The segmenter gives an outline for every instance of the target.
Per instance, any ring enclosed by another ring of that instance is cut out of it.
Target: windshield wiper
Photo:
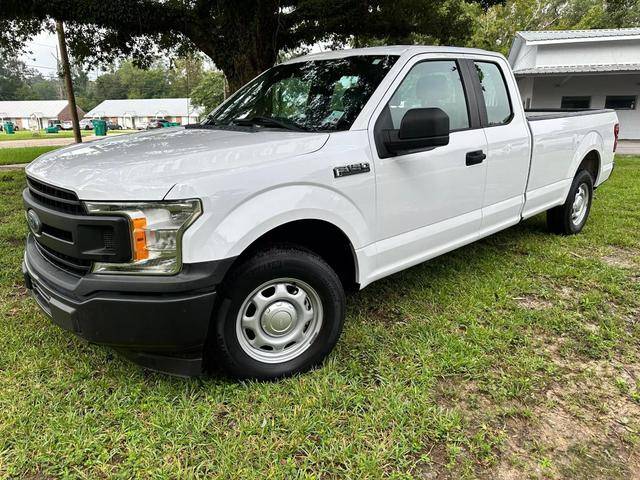
[[[249,118],[237,118],[230,121],[236,125],[245,126],[257,125],[266,126],[272,126],[294,131],[309,131],[313,130],[309,128],[292,121],[286,121],[271,117],[261,116],[256,116]]]

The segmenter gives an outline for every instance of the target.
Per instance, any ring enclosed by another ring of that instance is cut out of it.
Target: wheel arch
[[[184,233],[183,261],[187,263],[240,258],[256,248],[269,242],[296,243],[319,254],[339,273],[346,286],[358,283],[360,275],[368,268],[367,258],[358,260],[358,250],[371,243],[372,212],[365,213],[348,197],[336,190],[316,184],[294,184],[266,190],[229,208],[217,203],[215,198],[204,198],[204,215]],[[328,246],[334,246],[339,255]],[[349,274],[343,264],[349,265]]]
[[[603,140],[601,135],[597,131],[592,131],[583,138],[578,147],[571,163],[570,169],[566,178],[574,178],[578,171],[585,169],[591,173],[595,184],[596,184],[601,171],[602,165]]]
[[[600,153],[595,149],[589,151],[584,157],[581,162],[576,171],[576,175],[578,171],[584,170],[588,171],[591,175],[593,179],[595,185],[597,182],[601,169],[601,160]]]
[[[275,245],[295,245],[309,250],[315,253],[325,260],[339,276],[345,290],[353,291],[359,289],[359,280],[358,260],[353,244],[345,232],[333,223],[319,219],[298,219],[281,224],[264,233],[250,243],[235,260],[231,267],[232,268],[259,251]]]

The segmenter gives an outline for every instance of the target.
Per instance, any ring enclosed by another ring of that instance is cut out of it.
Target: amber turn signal
[[[133,237],[133,260],[135,261],[147,259],[149,255],[147,245],[145,229],[147,225],[146,217],[131,218]]]

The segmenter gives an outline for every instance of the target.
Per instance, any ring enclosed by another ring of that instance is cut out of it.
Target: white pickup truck
[[[200,124],[132,134],[64,148],[41,156],[26,168],[28,185],[23,194],[29,228],[23,267],[26,284],[43,310],[60,326],[94,343],[112,346],[148,368],[191,376],[218,364],[233,376],[270,379],[303,371],[322,361],[338,341],[345,315],[345,290],[363,288],[372,282],[509,227],[546,210],[550,231],[563,234],[578,234],[587,222],[594,189],[611,176],[619,126],[612,110],[525,112],[510,67],[502,55],[479,50],[444,47],[396,46],[321,53],[293,59],[268,70],[234,94]]]

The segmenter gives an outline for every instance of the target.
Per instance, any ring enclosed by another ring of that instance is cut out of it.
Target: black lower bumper
[[[168,277],[88,274],[84,276],[76,276],[50,263],[39,251],[33,238],[28,237],[23,266],[25,284],[44,312],[59,326],[93,343],[114,347],[128,357],[149,368],[179,375],[195,375],[202,371],[202,355],[216,296],[215,288],[230,265],[230,261],[185,264],[181,273]]]

